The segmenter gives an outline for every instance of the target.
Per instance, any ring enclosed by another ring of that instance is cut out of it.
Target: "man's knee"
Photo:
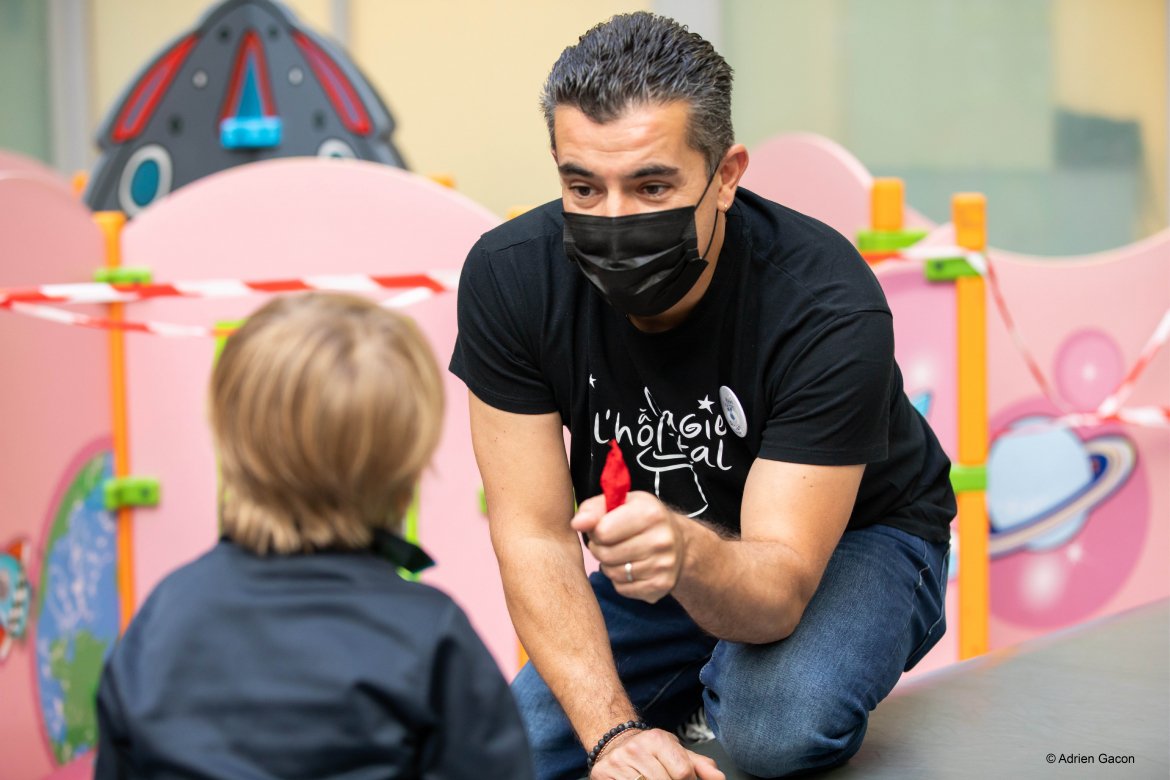
[[[720,727],[720,741],[724,749],[739,768],[763,778],[776,778],[816,769],[825,769],[842,764],[855,754],[861,743],[866,727],[866,717],[855,714],[844,716],[839,713],[829,717],[815,710],[809,711],[798,705],[791,712],[778,716],[762,712],[746,713],[744,718],[734,719]]]
[[[781,777],[816,769],[825,769],[842,764],[857,752],[865,733],[868,713],[834,697],[807,691],[763,701],[740,700],[718,708],[717,732],[723,748],[739,768],[763,778]]]

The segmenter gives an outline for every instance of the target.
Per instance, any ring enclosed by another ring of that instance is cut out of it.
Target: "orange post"
[[[78,170],[71,176],[71,188],[74,196],[80,198],[83,194],[88,182],[88,172],[84,170]]]
[[[426,175],[426,177],[439,184],[448,188],[456,189],[456,182],[453,174],[446,172],[434,172]]]
[[[124,331],[112,328],[108,333],[111,407],[111,422],[114,456],[114,477],[126,477],[130,474],[124,356]],[[120,630],[124,631],[133,615],[135,602],[132,533],[132,515],[130,507],[118,508],[117,531],[117,582],[120,606]],[[104,234],[106,242],[106,267],[113,268],[121,265],[120,246],[120,235],[127,217],[120,211],[95,212],[94,220]],[[111,303],[109,307],[109,319],[120,322],[123,318],[123,303]]]
[[[958,350],[958,460],[961,465],[983,467],[988,451],[986,353],[986,316],[984,279],[978,276],[965,276],[956,279]],[[989,592],[988,521],[984,491],[965,491],[958,495],[960,555],[959,568],[959,642],[960,660],[987,653],[989,645]],[[952,200],[952,217],[958,246],[968,250],[984,251],[986,243],[986,200],[981,193],[959,193]]]
[[[957,245],[965,249],[981,252],[986,248],[986,197],[980,193],[956,193],[952,199],[952,221],[955,231]]]
[[[903,227],[904,184],[901,178],[874,178],[871,192],[871,228],[876,231],[901,231]]]
[[[507,221],[513,219],[531,210],[534,206],[525,205],[521,206],[514,206],[508,209],[506,216]]]

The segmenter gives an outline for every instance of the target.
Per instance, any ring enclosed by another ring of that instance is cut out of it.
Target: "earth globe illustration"
[[[112,456],[108,450],[92,450],[80,459],[82,465],[66,475],[66,484],[49,519],[34,606],[36,682],[44,730],[55,760],[60,766],[93,749],[97,740],[95,698],[103,664],[118,638],[119,604],[116,583],[116,516],[105,508],[103,482],[112,477]]]

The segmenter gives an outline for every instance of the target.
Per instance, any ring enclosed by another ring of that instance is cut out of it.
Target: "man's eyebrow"
[[[563,176],[579,176],[585,178],[595,178],[595,174],[574,163],[566,163],[558,166],[559,173]]]
[[[679,173],[680,168],[659,164],[654,164],[643,167],[637,170],[625,178],[632,179],[637,179],[658,176],[664,177],[668,176],[672,176]]]
[[[657,176],[664,177],[679,174],[680,168],[661,164],[651,164],[638,169],[624,178],[631,180]],[[575,163],[560,164],[557,169],[562,176],[579,176],[583,178],[597,178],[593,172],[587,170]]]

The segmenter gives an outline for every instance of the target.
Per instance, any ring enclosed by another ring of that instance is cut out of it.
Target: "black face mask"
[[[564,212],[563,246],[566,254],[613,307],[626,314],[642,317],[658,315],[674,306],[690,291],[709,263],[699,253],[695,218],[697,205],[661,211],[613,217]],[[713,173],[700,197],[701,203],[714,177]],[[715,234],[713,226],[708,251]]]

